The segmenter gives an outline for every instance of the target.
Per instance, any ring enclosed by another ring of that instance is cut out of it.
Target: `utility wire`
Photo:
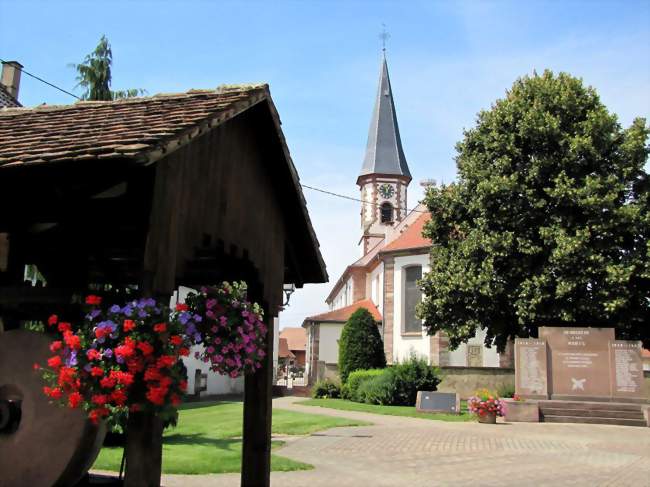
[[[17,67],[18,70],[27,75],[35,79],[56,89],[64,93],[77,99],[77,100],[81,100],[82,99],[78,96],[73,94],[37,76],[28,72],[21,68]],[[7,62],[0,58],[0,62],[5,63]]]
[[[336,193],[307,185],[301,183],[301,187],[333,196],[345,199],[363,203],[368,204],[379,207],[381,206],[380,204],[362,200],[362,199],[352,197]],[[406,211],[408,212],[429,213],[425,210],[409,209],[407,207]]]

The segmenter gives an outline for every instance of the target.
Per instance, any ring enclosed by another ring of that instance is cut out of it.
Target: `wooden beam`
[[[245,376],[243,436],[243,443],[241,477],[241,487],[268,487],[270,482],[271,433],[272,415],[272,372],[273,350],[273,316],[269,313],[265,313],[268,329],[266,355],[261,368],[256,373]]]

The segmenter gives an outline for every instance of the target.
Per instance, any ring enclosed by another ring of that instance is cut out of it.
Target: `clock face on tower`
[[[386,183],[379,186],[379,192],[382,197],[386,198],[390,198],[394,195],[395,191],[394,187],[390,184]]]

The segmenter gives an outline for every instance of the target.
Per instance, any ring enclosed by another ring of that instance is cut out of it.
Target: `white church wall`
[[[404,318],[404,268],[415,265],[421,265],[423,274],[429,271],[429,254],[422,254],[410,256],[396,257],[394,267],[394,301],[393,356],[395,361],[403,361],[413,354],[429,361],[430,355],[430,338],[427,334],[423,327],[421,334],[416,336],[402,334],[402,325]]]
[[[352,304],[353,288],[353,280],[349,278],[330,302],[329,310],[333,310],[338,309]]]
[[[319,360],[329,364],[338,364],[338,344],[344,324],[342,323],[329,323],[325,322],[320,324],[319,347]]]
[[[188,393],[193,395],[196,370],[200,370],[202,374],[207,374],[207,390],[200,393],[200,396],[212,395],[241,394],[244,390],[244,378],[240,377],[235,379],[215,373],[210,370],[208,365],[193,357],[196,351],[201,352],[205,347],[198,345],[191,348],[189,357],[182,357],[183,362],[187,370]],[[182,286],[174,293],[171,299],[171,307],[184,302],[188,294],[196,291],[193,289]]]
[[[496,347],[488,348],[484,346],[485,331],[480,329],[476,331],[476,336],[472,338],[466,343],[461,344],[456,350],[449,350],[449,366],[468,366],[468,359],[467,355],[468,351],[467,347],[470,345],[482,346],[483,367],[499,367],[499,356]]]
[[[382,261],[376,268],[372,270],[367,279],[367,287],[366,296],[369,296],[378,309],[380,313],[383,317],[383,285],[384,265]]]

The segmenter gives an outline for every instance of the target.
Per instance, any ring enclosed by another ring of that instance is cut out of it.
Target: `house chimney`
[[[2,72],[0,82],[13,98],[17,100],[18,98],[19,88],[22,69],[22,65],[16,61],[7,61],[2,63]]]

